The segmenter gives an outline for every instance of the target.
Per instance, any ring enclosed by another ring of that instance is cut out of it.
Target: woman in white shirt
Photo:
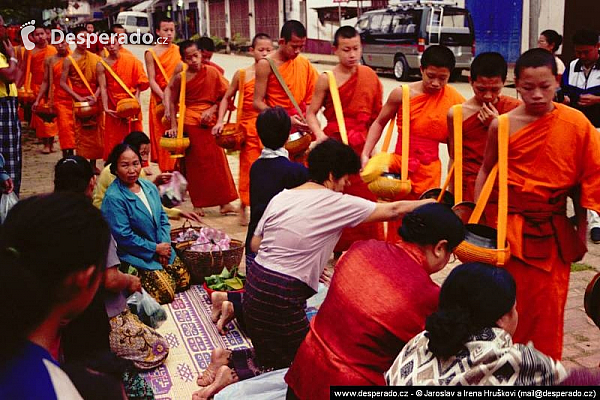
[[[538,42],[538,47],[545,49],[551,52],[555,57],[556,62],[557,66],[557,71],[559,79],[560,79],[565,70],[565,65],[559,57],[555,54],[558,50],[563,41],[563,37],[557,32],[553,30],[544,30],[540,35]]]

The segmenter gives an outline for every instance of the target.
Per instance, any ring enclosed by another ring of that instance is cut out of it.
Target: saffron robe
[[[376,73],[368,67],[360,65],[356,72],[342,85],[338,89],[348,137],[349,144],[359,156],[362,152],[369,127],[377,117],[382,107],[383,88]],[[384,236],[383,222],[372,222],[361,224],[353,228],[345,228],[339,241],[334,251],[339,252],[347,250],[355,241],[372,239],[383,240]],[[341,142],[341,138],[333,104],[329,92],[324,99],[324,115],[327,120],[327,124],[323,130],[326,135]],[[350,177],[350,185],[343,192],[377,202],[377,198],[368,188],[358,173]]]
[[[94,160],[102,158],[103,154],[103,132],[101,125],[104,118],[104,113],[102,112],[94,118],[96,122],[82,126],[81,120],[74,118],[74,126],[76,153],[87,159]],[[94,93],[98,88],[96,64],[100,61],[100,57],[87,50],[84,55],[76,61],[91,88]],[[91,96],[90,92],[82,81],[74,67],[71,64],[68,74],[68,80],[74,92],[83,97]],[[97,97],[98,108],[102,108],[101,98]]]
[[[186,87],[184,132],[188,134],[191,143],[185,155],[185,170],[189,194],[194,207],[208,207],[226,204],[238,198],[232,175],[223,149],[217,145],[211,131],[216,121],[216,111],[212,121],[205,127],[201,127],[201,117],[203,112],[212,106],[220,102],[228,88],[228,82],[215,68],[203,64],[200,71],[191,79],[186,82]]]
[[[489,128],[480,122],[477,112],[463,121],[463,201],[469,201],[474,202],[474,196],[475,180],[483,162],[485,147]],[[497,202],[498,196],[497,185],[490,197],[485,210],[485,220],[487,225],[492,226],[496,226],[498,213]],[[508,96],[500,96],[498,102],[494,105],[500,114],[504,114],[515,108],[521,103],[518,99]]]
[[[121,143],[128,134],[133,131],[143,131],[141,111],[136,120],[130,119],[117,118],[105,113],[104,126],[104,150],[103,157],[105,161],[112,150],[117,144]],[[111,67],[119,77],[134,95],[137,88],[141,91],[146,90],[149,86],[149,82],[141,62],[136,58],[127,54],[121,53],[119,57]],[[130,97],[108,71],[105,72],[109,109],[116,110],[117,104],[120,100]]]
[[[164,134],[165,130],[160,118],[156,115],[156,106],[162,102],[160,98],[152,91],[149,107],[149,130],[151,142],[151,160],[158,163],[160,170],[164,172],[175,170],[175,165],[176,159],[171,157],[169,152],[162,148],[159,143],[161,138]],[[157,55],[160,62],[166,73],[168,79],[170,80],[173,75],[175,69],[181,61],[178,45],[171,44],[168,49],[164,51],[161,55]],[[163,76],[155,61],[155,79],[160,88],[164,91],[168,83]]]
[[[57,113],[58,134],[61,150],[70,149],[75,149],[75,139],[73,113],[72,98],[60,85],[60,81],[63,70],[64,61],[66,57],[60,57],[52,66],[54,106]]]
[[[566,215],[566,197],[575,188],[580,188],[580,203],[582,207],[600,212],[600,135],[581,112],[561,104],[555,104],[555,109],[511,135],[509,140],[508,165],[509,212],[507,227],[507,239],[510,245],[511,258],[505,266],[515,279],[517,288],[517,309],[519,313],[519,324],[513,337],[516,343],[532,342],[539,351],[559,360],[562,356],[564,312],[567,296],[571,263],[582,258],[587,250],[585,244]]]
[[[205,65],[211,66],[215,68],[216,68],[221,75],[224,75],[224,69],[215,63],[211,61],[207,61],[202,63]]]
[[[441,162],[439,158],[439,144],[448,142],[447,115],[451,106],[464,103],[465,99],[452,87],[446,84],[443,89],[434,94],[420,94],[410,99],[410,135],[409,158],[409,172],[408,176],[412,185],[411,193],[405,199],[418,199],[426,190],[441,187]],[[402,119],[402,105],[397,112],[398,139],[395,151],[396,156],[390,166],[390,172],[400,173],[402,145],[401,135]],[[397,231],[401,225],[401,221],[388,221],[387,241],[395,242],[400,238]]]
[[[240,127],[243,131],[245,136],[245,140],[240,152],[240,158],[238,186],[240,198],[244,205],[250,205],[250,169],[253,163],[257,160],[261,153],[263,146],[258,135],[256,128],[256,120],[259,113],[253,108],[253,103],[255,80],[253,79],[243,84],[244,96],[241,114]]]
[[[277,68],[279,72],[286,83],[297,103],[304,112],[306,105],[310,104],[318,76],[317,72],[307,59],[300,55],[294,59],[287,61]],[[265,102],[269,107],[280,106],[286,109],[291,116],[298,114],[292,103],[279,83],[275,75],[271,73],[268,79],[265,97]]]
[[[46,58],[50,57],[57,53],[55,46],[47,45],[45,48],[41,49],[36,48],[29,52],[28,52],[31,59],[31,88],[36,96],[38,95],[44,76],[44,67]],[[56,136],[58,133],[58,126],[55,119],[53,122],[44,122],[36,113],[32,113],[31,122],[31,126],[36,130],[36,137],[41,138],[48,138]],[[46,103],[43,99],[41,104]]]
[[[328,399],[330,385],[385,385],[384,374],[392,365],[397,355],[406,343],[425,328],[425,319],[437,309],[440,287],[433,282],[423,267],[425,255],[413,245],[405,243],[394,244],[372,240],[355,243],[338,262],[327,296],[310,325],[310,329],[285,377],[287,384],[300,399]]]

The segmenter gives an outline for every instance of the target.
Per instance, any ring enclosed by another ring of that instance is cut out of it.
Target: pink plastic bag
[[[171,180],[167,183],[163,184],[159,186],[159,192],[161,197],[161,201],[164,206],[168,208],[175,207],[179,205],[183,202],[185,198],[185,194],[187,187],[187,181],[182,174],[177,171],[172,173]]]

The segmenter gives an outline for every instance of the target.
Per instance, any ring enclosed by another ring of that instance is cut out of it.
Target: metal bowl
[[[481,248],[496,249],[497,247],[497,230],[493,228],[484,225],[478,224],[466,224],[465,227],[466,232],[465,235],[465,241],[476,246],[483,247]]]
[[[420,199],[437,199],[439,196],[442,190],[441,188],[434,188],[428,190],[421,195]],[[445,191],[443,195],[440,203],[445,205],[449,207],[454,207],[454,196],[450,191]]]
[[[400,174],[385,172],[387,173],[382,173],[381,176],[386,178],[391,179],[401,180],[401,176]]]

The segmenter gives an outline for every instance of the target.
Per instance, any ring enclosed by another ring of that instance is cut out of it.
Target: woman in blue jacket
[[[158,190],[154,184],[139,177],[142,166],[140,154],[128,144],[119,144],[113,150],[109,158],[111,173],[117,177],[107,190],[101,208],[103,214],[110,226],[113,236],[117,243],[117,251],[122,267],[134,267],[140,277],[143,288],[161,304],[170,303],[174,298],[175,292],[188,289],[190,281],[190,276],[180,259],[176,257],[170,243],[170,224],[161,204]]]

